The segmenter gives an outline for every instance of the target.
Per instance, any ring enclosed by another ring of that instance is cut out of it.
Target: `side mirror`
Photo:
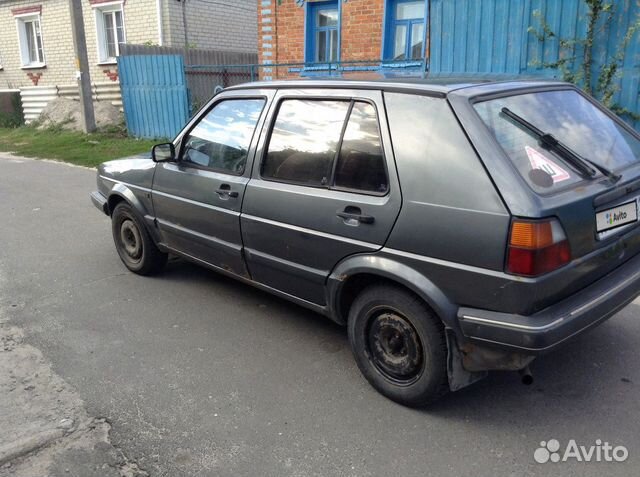
[[[175,153],[175,146],[171,143],[161,143],[153,146],[152,151],[152,160],[155,162],[168,162],[176,160]]]

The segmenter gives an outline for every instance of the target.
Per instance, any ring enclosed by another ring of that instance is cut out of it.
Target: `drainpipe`
[[[159,46],[163,46],[163,29],[162,6],[162,0],[156,0],[157,19],[158,37]]]

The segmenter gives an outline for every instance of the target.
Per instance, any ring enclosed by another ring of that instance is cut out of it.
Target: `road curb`
[[[92,167],[79,165],[68,162],[61,160],[52,159],[35,157],[29,157],[17,155],[11,152],[0,152],[0,159],[12,161],[37,161],[58,164],[70,167],[93,171],[97,171],[97,167]]]

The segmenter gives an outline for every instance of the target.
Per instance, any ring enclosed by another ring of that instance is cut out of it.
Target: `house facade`
[[[255,52],[257,48],[256,15],[256,0],[211,2],[207,0],[83,0],[83,12],[90,71],[93,82],[117,81],[116,58],[123,43],[157,45],[211,49]],[[71,85],[75,80],[75,60],[71,29],[71,18],[68,0],[0,0],[0,88],[20,88],[28,86]]]
[[[337,75],[358,77],[407,75],[512,77],[520,75],[556,78],[591,78],[591,85],[582,85],[601,99],[606,98],[611,107],[629,112],[624,117],[640,128],[640,61],[640,30],[637,26],[640,19],[640,2],[636,0],[607,0],[605,9],[596,9],[597,24],[591,40],[586,37],[595,2],[582,0],[258,0],[259,70],[261,79],[289,78],[294,76]],[[588,64],[590,75],[580,72]]]
[[[428,54],[427,41],[429,0],[259,0],[258,11],[259,43],[259,56],[262,63],[292,63],[296,62],[315,63],[373,61],[381,61],[395,63],[423,61]]]
[[[257,53],[257,0],[215,0],[82,0],[82,6],[88,57],[94,100],[110,101],[115,106],[122,107],[117,64],[117,59],[123,44],[137,44],[253,53]],[[0,90],[20,90],[25,119],[29,122],[36,118],[49,101],[59,96],[78,97],[69,0],[0,0]]]

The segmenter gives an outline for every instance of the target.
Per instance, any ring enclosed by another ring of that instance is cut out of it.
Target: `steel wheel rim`
[[[424,367],[424,352],[421,340],[415,328],[402,314],[395,310],[385,308],[371,313],[369,318],[365,338],[368,357],[372,365],[383,375],[388,379],[398,385],[409,385],[418,380]]]
[[[125,219],[120,226],[120,239],[121,247],[129,259],[135,262],[140,260],[142,255],[142,239],[137,225],[130,219]]]

